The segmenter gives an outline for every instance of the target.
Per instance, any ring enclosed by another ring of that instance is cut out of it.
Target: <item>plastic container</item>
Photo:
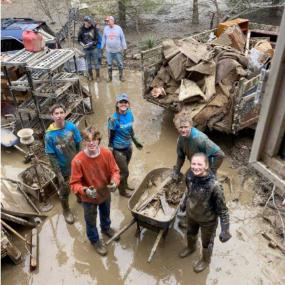
[[[29,30],[25,30],[23,33],[23,43],[26,50],[32,52],[36,52],[40,51],[44,49],[44,40],[42,35],[41,34],[34,31]]]

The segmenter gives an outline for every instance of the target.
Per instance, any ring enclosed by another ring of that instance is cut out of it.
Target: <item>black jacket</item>
[[[83,25],[80,29],[78,35],[78,40],[79,44],[80,42],[87,46],[85,47],[83,48],[89,50],[91,49],[95,49],[98,41],[98,31],[96,27],[92,25],[90,28],[87,28]]]
[[[220,217],[222,224],[229,224],[229,219],[228,208],[227,208],[225,200],[222,186],[218,182],[211,171],[207,176],[201,177],[194,176],[192,172],[190,171],[187,176],[186,181],[187,188],[186,197],[186,205],[187,215],[194,220],[198,222],[209,222],[214,220]]]

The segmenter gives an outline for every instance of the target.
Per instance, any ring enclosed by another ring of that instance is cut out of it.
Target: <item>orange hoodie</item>
[[[110,196],[110,192],[106,186],[113,180],[119,186],[120,178],[120,174],[119,169],[111,152],[111,151],[104,147],[100,147],[100,153],[98,157],[92,158],[88,157],[83,151],[79,152],[73,159],[71,165],[70,187],[75,194],[79,193],[82,201],[96,204],[100,204],[106,200]],[[87,197],[83,189],[92,186],[97,190],[97,196],[95,199]]]

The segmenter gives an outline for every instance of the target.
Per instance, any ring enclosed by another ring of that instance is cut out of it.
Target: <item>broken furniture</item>
[[[148,260],[150,262],[162,237],[166,238],[169,228],[173,225],[179,206],[179,204],[183,196],[186,186],[183,178],[176,184],[172,184],[170,176],[173,169],[165,168],[159,168],[153,170],[148,173],[138,188],[129,200],[128,207],[132,214],[133,218],[131,221],[109,240],[108,240],[106,244],[110,244],[114,240],[115,240],[134,224],[137,223],[137,233],[140,233],[142,227],[158,233],[157,237],[150,253]]]
[[[43,135],[46,129],[52,121],[49,112],[49,107],[56,103],[63,104],[66,108],[67,112],[67,120],[77,123],[87,114],[92,110],[92,102],[90,96],[88,99],[89,103],[85,100],[77,74],[65,72],[64,67],[66,63],[75,58],[75,52],[71,49],[62,49],[46,50],[35,53],[28,52],[24,49],[18,52],[7,59],[2,61],[3,68],[8,82],[10,92],[17,110],[18,117],[20,120],[22,128],[25,127],[33,128],[36,134]],[[9,79],[8,68],[13,66],[21,68],[26,72],[21,78],[13,81]],[[22,103],[18,105],[16,94],[17,91],[29,91],[32,95]]]

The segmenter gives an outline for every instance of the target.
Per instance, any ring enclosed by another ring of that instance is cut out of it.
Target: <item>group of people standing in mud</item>
[[[116,97],[115,113],[107,121],[109,140],[107,147],[101,146],[101,133],[92,127],[86,128],[80,133],[76,126],[65,119],[66,114],[65,107],[57,104],[51,107],[50,112],[54,122],[47,129],[45,137],[45,151],[58,178],[59,188],[59,197],[62,205],[65,221],[70,224],[74,223],[74,218],[70,210],[68,201],[70,189],[74,192],[83,208],[87,236],[97,253],[103,256],[107,254],[107,249],[97,230],[97,213],[99,208],[99,215],[101,232],[109,237],[113,237],[115,233],[111,226],[110,214],[111,202],[111,193],[118,189],[121,196],[127,198],[131,196],[132,187],[128,184],[129,170],[129,165],[132,155],[132,144],[140,150],[144,147],[136,136],[133,128],[134,118],[130,105],[129,95],[122,93]],[[194,272],[202,272],[210,263],[217,226],[220,217],[221,232],[219,238],[221,242],[227,242],[231,237],[229,230],[229,216],[222,187],[218,182],[216,176],[217,170],[223,162],[224,154],[222,150],[202,132],[192,126],[192,122],[186,118],[181,118],[179,124],[179,135],[177,143],[177,161],[172,174],[172,182],[178,182],[181,177],[181,169],[187,157],[190,162],[190,168],[186,174],[186,189],[183,201],[180,206],[181,211],[186,213],[184,224],[187,229],[187,246],[178,254],[182,259],[196,251],[199,228],[201,230],[202,248],[202,256],[194,265]],[[102,44],[98,45],[99,38],[91,18],[86,16],[77,40],[84,46],[90,78],[92,71],[92,61],[95,57],[96,76],[100,77],[99,70],[101,53],[93,50],[107,46],[108,80],[112,81],[112,61],[117,60],[121,81],[123,77],[122,52],[126,47],[125,40],[122,30],[115,24],[112,16],[107,17],[103,35]],[[183,227],[183,220],[179,223]],[[115,48],[120,46],[120,50]]]
[[[127,48],[125,37],[123,31],[120,26],[115,24],[115,20],[113,16],[109,16],[105,17],[105,24],[102,36],[100,32],[95,21],[89,16],[85,16],[83,20],[83,24],[80,28],[78,35],[78,42],[82,47],[85,55],[88,73],[89,80],[93,80],[93,70],[95,66],[96,80],[99,81],[100,79],[100,69],[102,57],[102,50],[106,47],[106,55],[108,71],[108,77],[107,82],[111,82],[113,77],[112,76],[112,65],[114,60],[116,62],[119,70],[119,77],[120,81],[125,81],[123,73],[124,67],[123,58],[124,60],[124,54]]]

